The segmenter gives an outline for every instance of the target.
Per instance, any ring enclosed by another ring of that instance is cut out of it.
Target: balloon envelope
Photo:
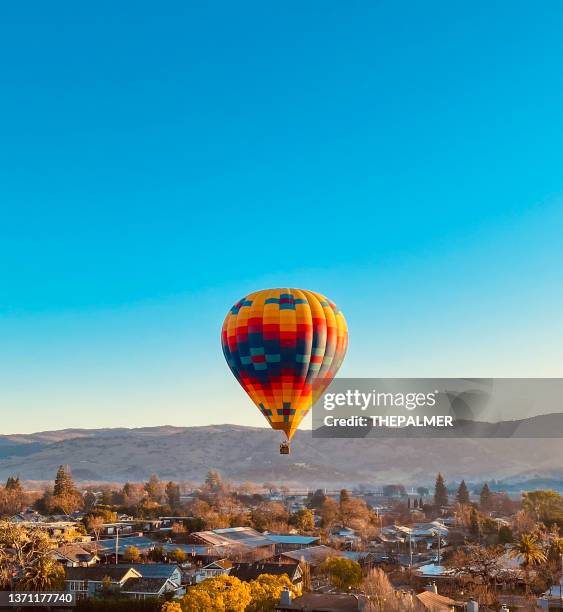
[[[289,440],[315,401],[331,382],[344,358],[348,341],[347,325],[344,316],[334,303],[321,294],[305,290],[281,288],[255,292],[238,301],[230,310],[225,319],[222,330],[222,348],[229,367],[239,382],[274,429],[284,430]]]

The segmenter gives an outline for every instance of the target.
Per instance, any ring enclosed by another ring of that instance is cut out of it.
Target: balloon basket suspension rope
[[[280,454],[284,454],[286,455],[290,454],[290,446],[288,441],[285,441],[280,444]]]

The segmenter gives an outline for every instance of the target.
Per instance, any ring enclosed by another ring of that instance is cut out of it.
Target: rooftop
[[[319,545],[282,553],[282,556],[290,558],[298,561],[303,560],[312,565],[316,565],[322,563],[327,558],[333,556],[344,556],[343,553],[325,545]]]
[[[453,606],[462,605],[462,603],[430,591],[424,591],[416,595],[417,598],[426,609],[435,612],[448,612]]]
[[[298,561],[286,560],[285,561],[273,562],[235,563],[230,571],[230,575],[238,578],[243,581],[250,581],[255,579],[262,574],[281,575],[285,574],[291,579],[295,574],[299,565]]]
[[[124,585],[122,589],[122,593],[134,593],[155,594],[159,594],[165,586],[168,580],[167,578],[129,578]]]
[[[308,536],[294,535],[288,534],[290,535],[267,534],[267,539],[280,544],[293,544],[304,545],[313,543],[319,541],[319,537]]]
[[[360,609],[360,603],[357,597],[351,594],[333,594],[307,593],[293,600],[290,606],[277,606],[278,609],[289,610],[297,610],[306,611],[313,610],[316,612],[341,612],[356,611]]]
[[[121,582],[130,572],[132,577],[141,577],[140,573],[130,566],[110,565],[98,565],[90,567],[65,567],[65,580],[88,580],[101,582],[105,577],[109,577],[114,582]]]

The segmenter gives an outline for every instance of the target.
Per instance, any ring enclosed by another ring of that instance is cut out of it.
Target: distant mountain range
[[[229,480],[263,482],[270,480],[296,486],[351,486],[359,483],[378,485],[393,483],[412,484],[430,483],[438,471],[444,472],[450,481],[463,478],[474,482],[494,479],[524,485],[529,480],[563,482],[563,441],[559,438],[404,438],[333,439],[313,438],[310,431],[298,431],[293,440],[290,456],[279,456],[280,433],[269,429],[226,425],[199,427],[174,427],[168,426],[132,429],[75,429],[28,434],[0,436],[0,478],[17,475],[26,480],[53,480],[58,464],[70,465],[76,481],[122,482],[144,480],[156,472],[162,479],[201,482],[210,468],[217,469]],[[547,418],[553,431],[563,432],[563,415],[548,415],[518,422],[519,436],[545,430]],[[486,426],[513,432],[515,424],[481,424],[479,432],[494,435]]]

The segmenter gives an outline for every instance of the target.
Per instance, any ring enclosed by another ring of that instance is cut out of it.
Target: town
[[[291,490],[278,483],[234,483],[225,481],[218,472],[211,469],[202,485],[167,481],[154,474],[147,482],[82,487],[75,483],[70,468],[60,466],[53,482],[42,491],[33,491],[11,476],[0,491],[0,579],[2,590],[65,591],[75,594],[78,611],[208,612],[215,611],[408,611],[563,610],[563,497],[552,490],[525,491],[517,497],[495,489],[494,484],[449,483],[438,473],[433,487],[420,486],[409,490],[398,484],[335,490]]]

